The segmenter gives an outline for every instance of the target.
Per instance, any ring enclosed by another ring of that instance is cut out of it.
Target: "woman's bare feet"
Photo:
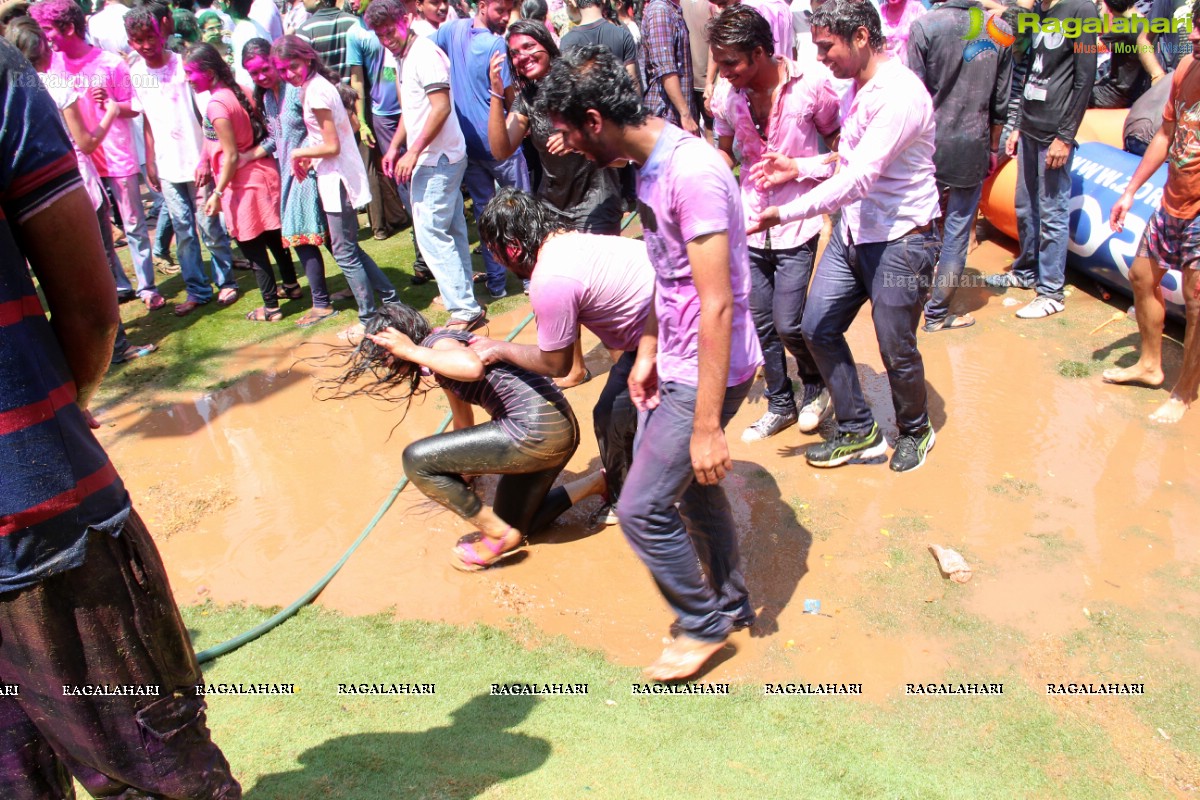
[[[1170,398],[1154,412],[1149,417],[1151,421],[1161,424],[1173,424],[1179,422],[1190,405],[1173,393]]]
[[[1102,374],[1102,381],[1113,384],[1139,384],[1151,387],[1157,387],[1162,384],[1164,377],[1161,367],[1148,367],[1139,362],[1132,367],[1126,368],[1112,368],[1105,370]]]
[[[725,641],[706,642],[681,634],[674,639],[664,650],[657,661],[643,670],[643,674],[650,679],[661,682],[687,679],[698,673],[707,661],[725,646]]]

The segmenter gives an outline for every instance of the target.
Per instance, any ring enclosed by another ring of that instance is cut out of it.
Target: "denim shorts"
[[[1149,220],[1138,248],[1137,256],[1153,258],[1161,268],[1178,270],[1195,269],[1200,258],[1200,217],[1189,219],[1182,219],[1169,215],[1160,207]]]

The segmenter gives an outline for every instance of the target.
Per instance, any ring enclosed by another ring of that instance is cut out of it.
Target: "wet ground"
[[[760,384],[728,429],[735,469],[726,484],[737,512],[749,583],[761,617],[753,630],[735,635],[707,679],[862,682],[869,698],[884,699],[903,692],[903,683],[1018,673],[1033,680],[1097,680],[1095,661],[1059,647],[1110,607],[1159,620],[1174,659],[1200,664],[1194,635],[1181,647],[1171,635],[1194,610],[1200,581],[1200,481],[1197,477],[1200,409],[1169,429],[1146,421],[1166,391],[1105,386],[1097,377],[1102,366],[1131,364],[1137,329],[1128,318],[1091,331],[1130,304],[1121,297],[1107,303],[1075,274],[1066,313],[1044,321],[1017,321],[1004,296],[986,288],[960,289],[957,311],[970,310],[979,323],[969,330],[920,335],[938,443],[924,469],[897,477],[883,463],[820,471],[805,465],[802,449],[818,439],[790,430],[766,442],[743,444],[739,434],[764,411]],[[314,367],[296,360],[318,350],[313,345],[296,352],[261,347],[240,352],[233,372],[254,371],[225,390],[149,409],[157,398],[142,397],[143,405],[102,409],[102,439],[157,536],[179,601],[287,605],[323,575],[365,526],[401,477],[400,455],[405,445],[432,432],[446,413],[445,401],[431,394],[402,417],[397,409],[364,399],[319,402],[314,399]],[[619,664],[645,664],[658,656],[672,616],[617,527],[591,532],[585,522],[598,501],[588,500],[504,567],[468,576],[449,566],[450,546],[470,527],[409,487],[317,602],[354,615],[391,609],[401,617],[469,624],[477,621],[556,634],[603,651]],[[886,379],[865,311],[849,337],[870,402],[892,443],[896,433]],[[589,362],[597,379],[568,393],[586,431],[568,476],[599,468],[588,412],[603,386],[607,354],[589,337]],[[931,542],[958,549],[974,567],[974,579],[962,586],[943,579],[926,548]],[[990,273],[1012,258],[1006,244],[988,243],[973,252],[969,267]],[[523,310],[492,321],[491,335],[503,336],[525,316]],[[1167,344],[1168,381],[1178,372],[1179,346]],[[805,600],[820,600],[820,614],[803,614]],[[532,325],[518,339],[534,342]]]

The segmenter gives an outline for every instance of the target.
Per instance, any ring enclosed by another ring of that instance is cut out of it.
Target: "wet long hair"
[[[496,258],[521,279],[531,278],[541,248],[546,239],[553,234],[571,229],[567,220],[556,211],[527,192],[511,188],[504,188],[497,192],[479,217],[478,226],[480,240]]]
[[[258,144],[267,137],[268,131],[266,123],[259,108],[251,103],[237,83],[230,68],[215,47],[207,43],[200,43],[189,49],[185,58],[185,63],[199,68],[214,75],[217,83],[223,87],[231,90],[250,120],[254,144]]]
[[[307,64],[310,78],[313,74],[318,74],[327,80],[336,88],[341,82],[340,76],[324,63],[319,54],[311,44],[295,34],[290,34],[282,37],[273,44],[270,52],[272,57],[279,59],[290,60],[297,59],[303,61]]]
[[[318,382],[316,396],[320,400],[343,399],[360,396],[402,405],[406,414],[413,398],[426,392],[431,387],[422,384],[422,374],[419,365],[395,358],[392,354],[364,336],[358,344],[334,347],[324,356],[312,361],[323,367],[335,369],[336,375]],[[427,320],[416,310],[405,304],[383,304],[365,330],[365,334],[376,334],[390,327],[406,335],[419,346],[430,334],[431,329]]]
[[[553,39],[547,27],[543,23],[530,19],[521,19],[511,24],[505,36],[506,45],[514,35],[523,35],[532,38],[550,55],[551,65],[560,57],[560,49]],[[513,63],[512,52],[510,47],[507,52],[507,57],[511,75],[518,89],[523,93],[532,93],[536,85],[519,75]]]
[[[244,46],[241,55],[243,65],[250,59],[256,57],[271,61],[271,43],[259,36],[248,41]],[[263,103],[264,90],[256,84],[254,90],[254,103],[260,109],[264,108]]]

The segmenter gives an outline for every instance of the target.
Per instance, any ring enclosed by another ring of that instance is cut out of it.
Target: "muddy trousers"
[[[237,800],[243,795],[220,749],[211,741],[205,718],[205,704],[194,688],[203,680],[185,627],[178,613],[159,554],[138,515],[133,511],[118,537],[92,532],[84,564],[26,589],[0,594],[0,684],[19,687],[17,696],[0,695],[0,796],[7,800],[59,800],[74,797],[72,775],[95,797],[131,799],[166,798],[173,800]],[[67,696],[64,687],[155,687],[158,696]]]
[[[701,641],[721,641],[737,626],[749,625],[755,618],[743,575],[732,511],[722,485],[703,486],[696,481],[691,462],[690,444],[695,414],[696,388],[671,381],[660,386],[660,403],[639,427],[632,465],[616,513],[629,544],[650,571],[660,591],[676,613],[681,631]],[[748,393],[752,380],[727,388],[720,418],[723,429],[735,414]]]
[[[466,519],[473,517],[482,510],[482,501],[464,480],[463,475],[501,474],[492,508],[498,516],[526,536],[538,533],[573,505],[563,487],[552,489],[552,485],[578,447],[579,436],[576,421],[551,408],[544,413],[546,425],[538,427],[544,438],[536,454],[521,448],[496,421],[419,440],[406,447],[403,456],[404,470],[410,481],[427,496]]]

